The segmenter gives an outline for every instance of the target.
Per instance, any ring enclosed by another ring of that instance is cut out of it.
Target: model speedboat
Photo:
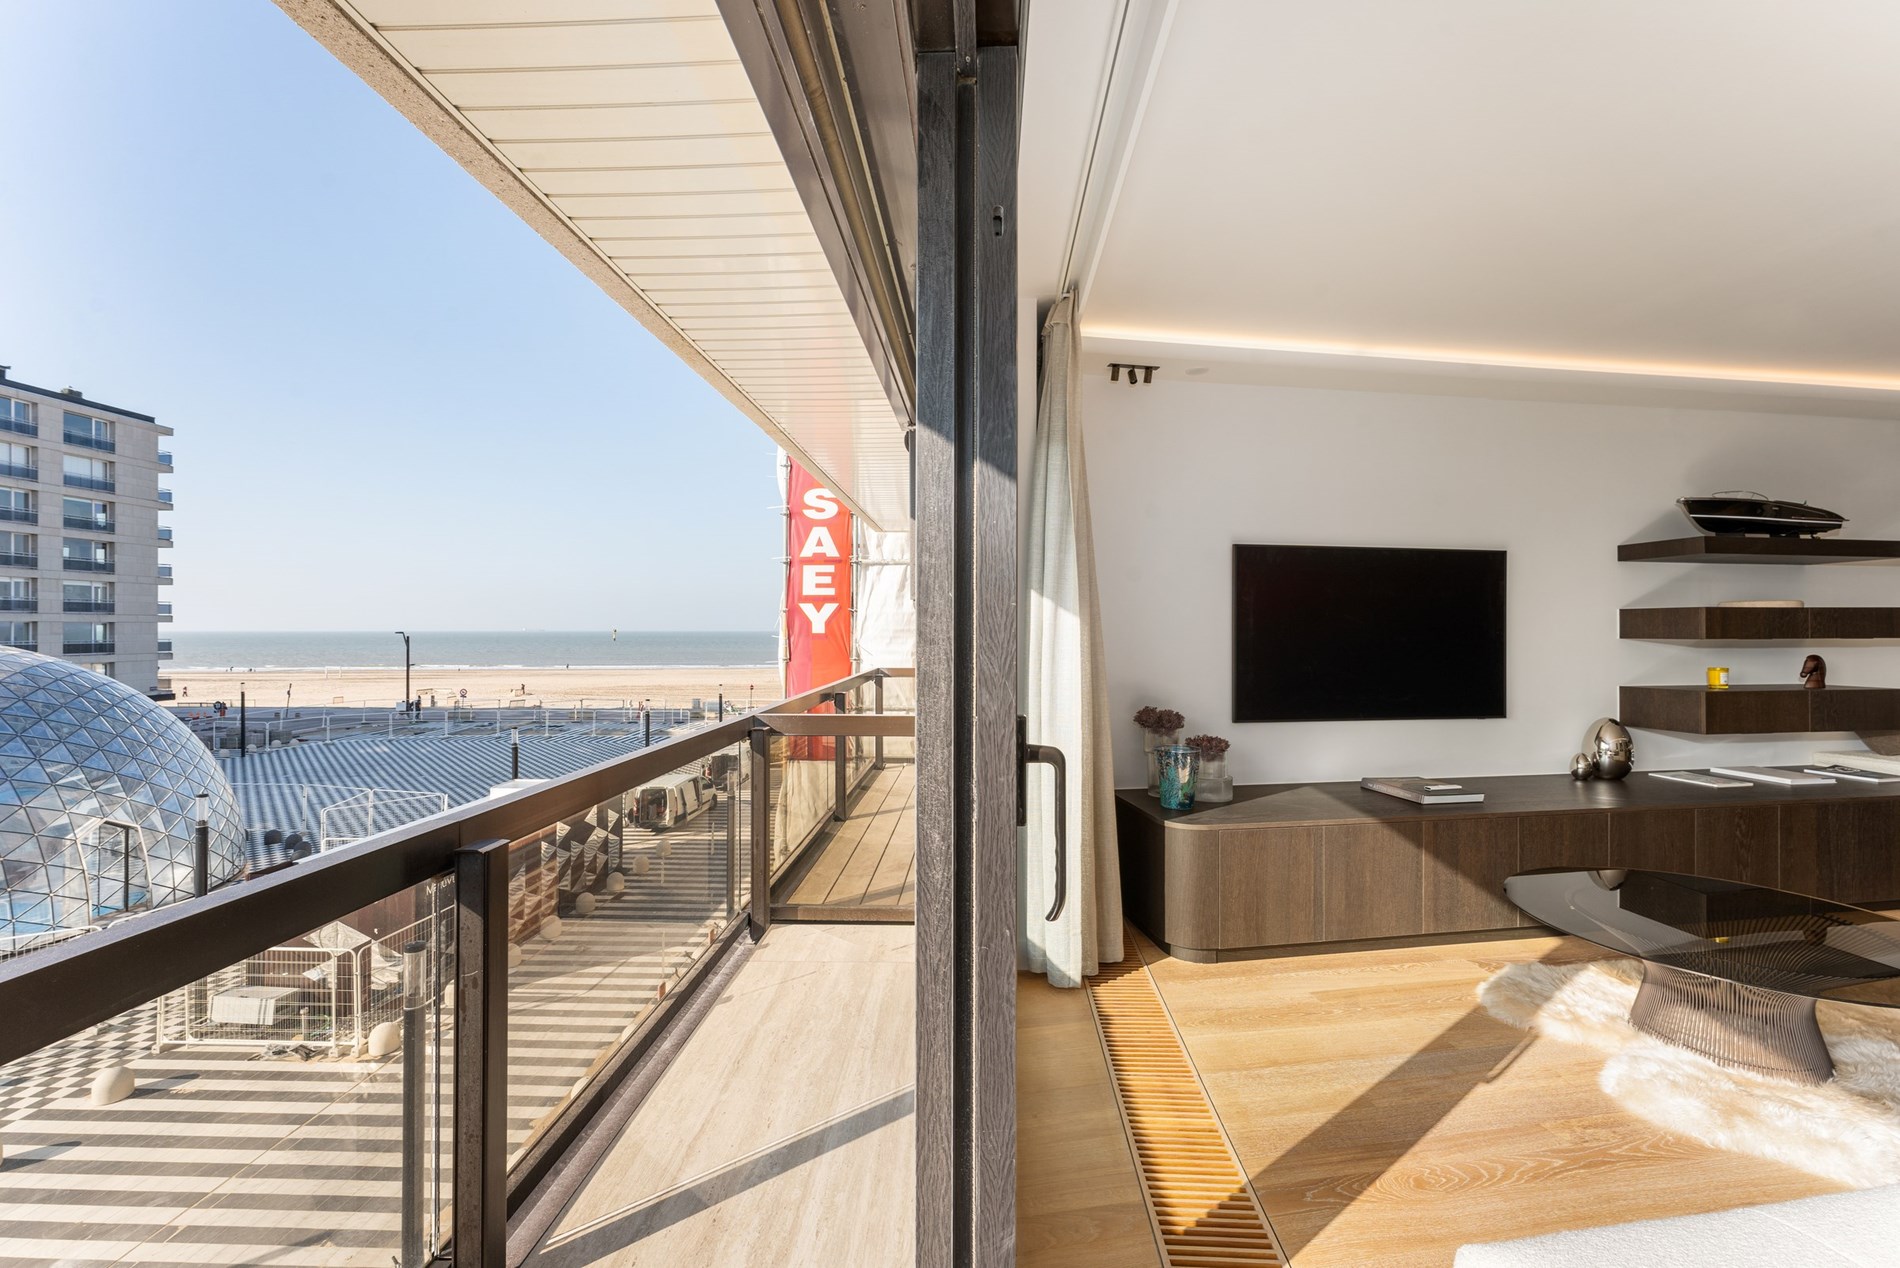
[[[1727,491],[1712,495],[1680,498],[1678,504],[1697,527],[1713,535],[1763,535],[1779,537],[1811,537],[1840,529],[1847,522],[1844,516],[1804,503],[1771,499],[1757,493],[1745,491]]]

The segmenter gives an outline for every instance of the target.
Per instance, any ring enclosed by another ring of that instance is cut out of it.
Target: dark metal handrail
[[[0,1059],[0,1066],[382,899],[452,871],[454,851],[486,840],[521,840],[673,769],[749,740],[764,714],[803,711],[888,674],[873,669],[709,727],[584,769],[565,778],[499,798],[472,803],[377,835],[349,849],[318,857],[254,881],[224,888],[205,897],[162,907],[142,917],[0,965]]]

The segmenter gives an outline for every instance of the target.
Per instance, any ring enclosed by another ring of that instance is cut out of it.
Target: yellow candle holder
[[[1706,669],[1707,684],[1710,689],[1728,689],[1730,685],[1730,669],[1726,667],[1712,667]]]

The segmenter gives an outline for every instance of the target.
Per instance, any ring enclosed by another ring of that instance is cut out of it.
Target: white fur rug
[[[1642,972],[1634,960],[1608,960],[1575,965],[1517,964],[1497,972],[1478,987],[1478,1000],[1497,1019],[1549,1038],[1590,1047],[1609,1055],[1599,1077],[1600,1088],[1628,1111],[1656,1125],[1717,1148],[1769,1159],[1857,1188],[1900,1183],[1900,1010],[1820,1003],[1817,1018],[1836,1068],[1836,1079],[1821,1087],[1804,1086],[1729,1068],[1634,1030],[1626,1018]]]

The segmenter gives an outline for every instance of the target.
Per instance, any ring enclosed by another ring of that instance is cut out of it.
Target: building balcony
[[[162,506],[169,507],[174,505],[174,495],[172,490],[167,488],[159,488],[157,496],[159,501]]]
[[[173,530],[169,527],[160,527],[157,531],[157,539],[160,546],[167,547],[174,545]]]
[[[36,510],[7,507],[0,507],[0,522],[5,522],[37,524],[39,518]]]
[[[158,620],[168,622],[174,620],[172,604],[162,602],[157,605],[157,611],[156,615]]]
[[[62,516],[62,526],[67,529],[108,534],[115,532],[117,524],[112,520],[103,520],[90,517],[74,516]]]
[[[34,613],[38,612],[38,603],[36,598],[10,598],[0,597],[0,612],[11,612]]]
[[[104,439],[81,433],[68,432],[62,434],[62,441],[69,446],[81,447],[104,452],[116,452],[116,443],[110,439]]]
[[[173,570],[171,565],[159,565],[157,568],[157,581],[161,584],[169,585],[173,583]]]
[[[62,644],[63,654],[70,655],[114,654],[115,650],[115,643],[111,641],[102,642],[66,642]]]
[[[80,488],[105,492],[116,492],[116,481],[114,480],[68,474],[63,474],[63,484],[67,487]],[[0,474],[6,474],[1,469]]]
[[[38,651],[38,645],[36,641],[23,640],[13,641],[9,640],[4,645],[7,647],[19,650],[34,651]]]
[[[35,554],[25,554],[6,552],[0,552],[0,567],[37,569],[39,565],[39,557]]]
[[[36,422],[15,419],[10,417],[0,417],[0,432],[9,433],[32,437],[38,437],[38,428]]]
[[[4,462],[0,462],[0,476],[16,478],[31,481],[37,481],[39,477],[39,469],[34,466]]]
[[[751,778],[754,728],[837,717],[804,713],[830,699],[823,691],[665,739],[599,767],[538,783],[504,800],[346,820],[312,799],[306,825],[293,798],[254,819],[240,858],[219,847],[203,895],[154,918],[79,936],[56,951],[30,950],[0,970],[0,1062],[25,1080],[12,1094],[32,1106],[7,1127],[14,1150],[73,1121],[70,1107],[39,1109],[68,1067],[88,1074],[115,1057],[132,1068],[139,1096],[86,1111],[88,1140],[129,1140],[175,1204],[210,1210],[229,1179],[172,1166],[174,1155],[242,1130],[246,1149],[284,1161],[266,1212],[255,1206],[236,1219],[244,1263],[282,1261],[343,1229],[356,1262],[427,1262],[453,1231],[459,1263],[501,1263],[504,1209],[549,1179],[597,1198],[624,1184],[628,1211],[583,1236],[575,1262],[711,1263],[722,1220],[765,1231],[788,1225],[816,1199],[855,1214],[801,1261],[877,1265],[909,1262],[912,1194],[907,1152],[915,1071],[908,875],[912,851],[910,763],[876,764],[868,738],[813,759],[774,729],[772,778]],[[375,1025],[397,1012],[389,991],[335,990],[412,955],[413,1006],[427,1035],[453,1035],[455,1056],[411,1083],[379,1075],[373,1128],[362,1129],[362,1076],[341,1077]],[[92,1185],[30,1171],[13,1189],[68,1222],[58,1230],[63,1256],[160,1255],[178,1228],[155,1219],[130,1228]],[[866,922],[841,937],[827,915],[789,901],[832,848],[854,848],[875,821],[879,848],[856,850],[854,880],[828,897],[844,905],[878,889]],[[647,1097],[630,1127],[611,1124],[603,1162],[572,1146],[646,1053],[653,1072],[692,1077],[681,1097]],[[242,1096],[203,1094],[208,1077],[296,1085],[297,1115],[256,1116]],[[179,1022],[180,1050],[122,1054],[101,1018],[147,1034],[161,1013]],[[358,1176],[341,1213],[334,1183],[296,1173],[303,1160],[347,1156]],[[630,1177],[655,1134],[713,1145]],[[675,800],[639,793],[686,767],[693,829],[673,817]],[[454,1158],[404,1154],[402,1122],[455,1146]],[[236,709],[195,729],[219,749],[239,741]],[[313,904],[358,933],[309,945]],[[771,810],[784,776],[814,793],[797,811]],[[579,1077],[520,1078],[524,1060],[573,1066]],[[273,745],[282,733],[252,710],[245,745]],[[257,1064],[259,1049],[281,1044],[312,1062]],[[228,1247],[234,1220],[214,1217],[197,1234]],[[772,1178],[793,1167],[814,1182],[789,1196]],[[704,1201],[705,1171],[742,1180]],[[357,863],[318,853],[318,838],[357,851]],[[729,1041],[711,1033],[718,1018],[745,1018]],[[844,1072],[826,1079],[786,1072],[787,1052],[806,1070]],[[402,1225],[404,1184],[422,1215]],[[115,855],[100,849],[101,875],[113,883]],[[155,1072],[189,1067],[200,1083]],[[755,1018],[746,1001],[778,1001]],[[617,720],[637,734],[638,709]],[[231,1006],[263,994],[271,1007]],[[825,689],[850,691],[866,674]]]
[[[70,557],[62,558],[63,570],[72,571],[103,573],[115,573],[115,563],[111,560],[91,559]]]
[[[172,659],[174,655],[172,640],[161,639],[157,641],[157,655],[159,659]]]
[[[162,450],[157,451],[157,461],[160,466],[168,470],[172,469],[174,465],[173,460],[173,455],[170,451]]]
[[[64,600],[62,610],[67,613],[98,614],[115,614],[116,605],[115,601],[88,601]]]

